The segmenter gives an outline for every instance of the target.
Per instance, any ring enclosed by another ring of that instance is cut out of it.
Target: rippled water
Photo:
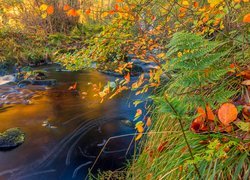
[[[61,179],[65,180],[72,179],[83,179],[88,172],[88,168],[92,167],[96,158],[106,141],[111,137],[123,134],[134,133],[134,128],[124,124],[123,120],[133,120],[135,112],[131,102],[136,97],[130,92],[125,92],[112,100],[100,104],[100,100],[93,97],[92,86],[87,85],[90,82],[100,82],[104,83],[115,78],[96,72],[57,72],[52,70],[48,72],[49,78],[57,79],[58,83],[55,88],[43,91],[36,92],[39,96],[31,100],[31,105],[12,105],[0,113],[0,132],[13,127],[19,127],[25,132],[26,136],[25,143],[12,151],[0,152],[0,179],[12,179],[17,180],[21,179],[28,180],[40,179],[53,180]],[[127,137],[115,139],[110,141],[94,167],[93,172],[98,169],[105,170],[115,169],[121,167],[125,163],[127,158],[133,153],[133,143],[129,151],[127,150],[133,137]],[[78,90],[89,92],[88,96],[84,99],[74,93],[67,91],[68,87],[75,82],[78,82]],[[48,121],[50,127],[43,127],[44,121]]]

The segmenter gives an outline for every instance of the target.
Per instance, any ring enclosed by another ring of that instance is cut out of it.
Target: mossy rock
[[[25,134],[18,128],[11,128],[2,133],[0,133],[0,151],[4,151],[13,149],[24,143],[25,138]]]

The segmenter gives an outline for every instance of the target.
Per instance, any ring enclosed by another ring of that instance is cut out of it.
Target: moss
[[[23,132],[18,128],[12,128],[10,129],[9,129],[2,133],[0,133],[0,150],[9,150],[14,148],[22,144],[23,142],[24,144],[25,136],[24,132]]]

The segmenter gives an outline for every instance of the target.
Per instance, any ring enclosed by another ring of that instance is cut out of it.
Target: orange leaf
[[[67,89],[70,90],[76,90],[77,86],[77,82],[75,82],[74,85],[71,86]]]
[[[179,9],[180,13],[185,13],[187,10],[187,8],[183,7],[182,7]]]
[[[198,2],[194,2],[193,4],[194,8],[197,8],[199,6]]]
[[[230,63],[230,68],[233,69],[237,66],[233,63],[231,65]]]
[[[119,5],[117,4],[116,3],[114,7],[116,11],[119,11]]]
[[[111,15],[112,15],[116,12],[114,10],[110,10],[109,13]]]
[[[145,132],[144,131],[144,129],[142,124],[138,125],[137,124],[136,128],[139,133]]]
[[[246,14],[243,18],[243,22],[246,23],[250,23],[250,13]]]
[[[243,71],[238,74],[237,75],[237,76],[241,76],[247,79],[250,79],[250,70],[246,70],[244,71]]]
[[[140,138],[141,140],[141,138],[143,134],[144,133],[140,133],[136,136],[135,141],[138,141]]]
[[[148,117],[146,123],[147,126],[150,127],[152,123],[152,121],[150,117]]]
[[[54,12],[54,7],[52,5],[47,8],[47,13],[48,15],[52,15]]]
[[[129,73],[125,76],[124,77],[127,83],[131,82],[130,81],[130,73]]]
[[[63,9],[64,11],[68,11],[71,7],[67,4],[65,5],[64,5]]]
[[[213,121],[215,120],[215,116],[210,106],[208,104],[206,107],[207,119]]]
[[[77,11],[74,9],[72,9],[68,11],[67,14],[68,16],[77,17],[78,15]]]
[[[198,107],[197,110],[197,114],[201,116],[202,118],[206,118],[206,112],[205,111],[202,107]]]
[[[218,113],[219,120],[225,125],[228,126],[229,124],[237,119],[238,111],[235,105],[231,103],[226,103],[224,104],[219,108]]]
[[[91,13],[91,10],[89,9],[84,12],[88,15]]]

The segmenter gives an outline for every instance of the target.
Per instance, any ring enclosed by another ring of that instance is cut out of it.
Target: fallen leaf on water
[[[140,138],[141,140],[141,138],[143,134],[144,133],[140,133],[136,136],[135,141],[138,141]]]
[[[137,109],[135,116],[135,120],[139,118],[142,114],[142,110],[141,109]]]
[[[70,90],[76,90],[77,86],[77,82],[75,82],[74,85],[71,86],[67,89]]]
[[[237,119],[238,111],[235,105],[231,103],[225,103],[219,108],[218,113],[218,115],[219,119],[222,123],[223,124],[226,126],[230,125],[229,124]]]
[[[147,126],[150,127],[152,123],[152,121],[150,117],[148,117],[146,123]]]
[[[126,83],[129,83],[130,81],[130,73],[126,73],[128,74],[124,76],[124,77],[126,81]]]

